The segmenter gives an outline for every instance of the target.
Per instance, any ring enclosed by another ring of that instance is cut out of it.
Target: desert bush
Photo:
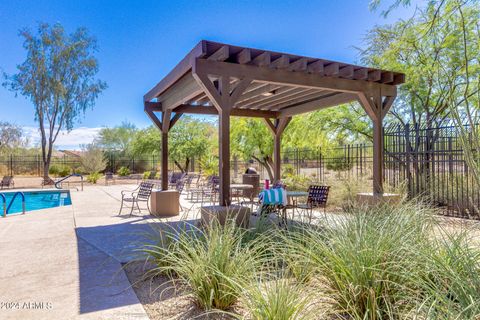
[[[83,171],[90,174],[100,172],[106,168],[106,162],[103,151],[94,144],[81,145],[82,151],[83,151],[80,158],[82,166]]]
[[[119,168],[117,172],[119,176],[126,176],[130,175],[130,169],[127,167],[123,166]]]
[[[99,179],[100,179],[102,175],[98,172],[92,172],[94,173],[90,173],[87,177],[87,181],[93,184],[96,184]]]
[[[71,168],[67,166],[52,164],[49,169],[49,174],[60,177],[64,177],[69,175],[70,173],[71,175]]]
[[[142,180],[146,180],[150,178],[151,172],[149,171],[145,171],[143,174],[142,178],[144,179]]]

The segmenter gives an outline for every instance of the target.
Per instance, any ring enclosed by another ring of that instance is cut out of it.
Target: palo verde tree
[[[420,127],[430,128],[444,124],[448,120],[453,119],[461,130],[467,119],[474,131],[476,124],[472,122],[474,111],[479,108],[480,50],[480,0],[432,0],[417,9],[416,13],[411,19],[386,26],[378,26],[369,32],[365,49],[362,53],[362,61],[376,67],[397,70],[406,73],[406,82],[401,86],[395,103],[389,115],[406,129],[409,122],[414,131],[410,139],[404,140],[408,149],[414,155],[418,153],[421,139]],[[426,149],[425,160],[419,165],[420,161],[413,161],[415,171],[428,177],[432,168],[428,159],[435,156]],[[427,130],[427,146],[432,146],[438,137],[432,130]],[[391,6],[409,5],[409,0],[395,0]],[[377,7],[381,0],[373,0],[372,4]],[[470,150],[471,144],[463,149]],[[410,179],[409,168],[406,177]]]
[[[123,153],[129,153],[132,141],[136,133],[137,129],[135,125],[124,120],[121,125],[110,128],[106,127],[101,129],[96,140],[97,145],[107,151],[115,151]]]
[[[59,133],[62,129],[71,130],[78,119],[88,108],[92,108],[98,95],[106,88],[106,84],[95,78],[98,71],[98,62],[94,55],[97,49],[96,40],[89,34],[85,28],[80,28],[68,35],[60,24],[51,25],[43,23],[38,26],[36,35],[27,29],[21,31],[19,35],[25,39],[23,45],[27,54],[26,60],[18,66],[18,73],[10,76],[6,75],[4,85],[17,94],[21,94],[31,100],[35,109],[35,119],[38,123],[41,137],[41,143],[44,179],[50,181],[48,174],[53,148]]]

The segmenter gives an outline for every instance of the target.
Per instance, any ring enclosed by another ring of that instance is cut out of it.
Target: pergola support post
[[[231,204],[230,193],[230,118],[233,107],[241,95],[251,83],[252,79],[244,78],[238,81],[232,89],[231,77],[227,73],[211,75],[203,70],[198,68],[194,64],[193,75],[197,82],[212,102],[218,112],[219,118],[219,176],[220,180],[219,203],[222,206],[228,206]],[[211,80],[214,78],[217,80],[215,83]]]
[[[281,141],[282,135],[286,127],[289,123],[293,117],[286,117],[284,118],[276,119],[273,124],[270,119],[264,117],[264,119],[274,138],[274,182],[281,181]]]
[[[183,113],[176,113],[172,119],[171,115],[172,113],[170,109],[162,110],[162,105],[159,103],[146,103],[144,109],[147,114],[161,133],[161,187],[162,191],[168,190],[168,134],[170,130],[174,125],[181,117]],[[162,121],[159,120],[154,111],[162,111],[162,115]]]
[[[389,96],[383,97],[381,91],[378,92],[363,92],[358,94],[358,100],[372,121],[373,125],[373,193],[374,197],[383,197],[384,163],[384,143],[383,120],[390,108],[396,96]]]
[[[162,154],[161,159],[161,187],[162,191],[168,190],[168,133],[162,132],[161,137],[162,142],[161,149]]]
[[[227,108],[219,113],[219,139],[220,143],[219,148],[219,166],[220,188],[219,192],[220,204],[226,206],[230,205],[230,112]]]

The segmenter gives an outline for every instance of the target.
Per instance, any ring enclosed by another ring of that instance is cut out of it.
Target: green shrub
[[[87,181],[93,184],[96,184],[99,179],[100,179],[102,175],[98,172],[96,172],[89,174],[87,177]]]
[[[218,175],[218,157],[212,156],[205,156],[200,162],[201,169],[204,175],[209,176],[214,175]]]
[[[71,168],[67,166],[52,164],[49,169],[49,174],[54,175],[60,177],[65,177],[71,174]]]
[[[121,166],[117,172],[119,176],[126,176],[130,175],[130,169],[127,167],[122,166],[122,168]]]
[[[60,169],[58,165],[52,164],[54,165],[50,165],[49,170],[49,174],[52,175],[58,175],[59,169]]]
[[[163,241],[166,246],[149,246],[144,250],[158,263],[155,272],[172,275],[176,275],[176,279],[186,286],[197,304],[206,310],[214,309],[227,310],[238,300],[241,292],[241,285],[252,281],[256,271],[260,270],[262,259],[259,251],[242,244],[242,238],[246,233],[230,222],[223,227],[214,222],[203,231],[194,227],[183,229],[177,232],[167,232]]]

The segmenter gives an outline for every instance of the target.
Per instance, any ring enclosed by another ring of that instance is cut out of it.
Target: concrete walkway
[[[135,250],[144,237],[145,233],[151,232],[149,225],[153,221],[147,216],[140,215],[129,218],[127,214],[118,216],[120,190],[134,187],[130,186],[100,186],[86,187],[83,192],[71,191],[73,205],[62,207],[28,212],[24,215],[11,216],[0,219],[0,319],[148,319],[121,267],[121,263],[135,258]]]

